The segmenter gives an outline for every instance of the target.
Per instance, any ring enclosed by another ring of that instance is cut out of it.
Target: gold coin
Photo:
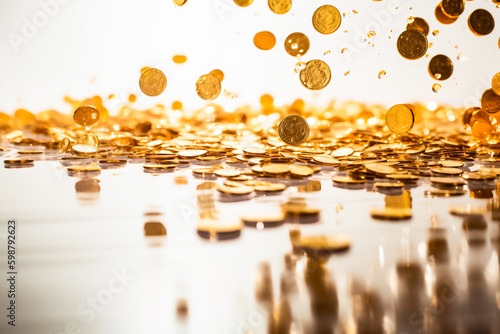
[[[172,59],[174,63],[179,64],[185,63],[187,61],[187,57],[184,55],[174,55]]]
[[[417,30],[405,30],[399,37],[397,41],[397,48],[400,55],[409,60],[414,60],[418,59],[422,57],[426,54],[428,47],[428,42],[426,36],[421,32]]]
[[[149,96],[157,96],[161,94],[165,90],[167,83],[166,77],[162,71],[158,69],[154,68],[149,68],[142,73],[139,80],[139,84],[141,91],[145,94]]]
[[[366,170],[378,174],[394,174],[396,173],[396,169],[387,165],[382,164],[378,163],[371,163],[365,165]]]
[[[17,153],[21,155],[39,155],[44,153],[44,151],[42,150],[21,150],[17,152]]]
[[[493,181],[497,179],[497,175],[492,173],[481,172],[475,173],[467,172],[462,175],[463,179],[471,181]]]
[[[290,55],[294,57],[301,56],[305,55],[309,49],[310,45],[310,42],[308,38],[304,33],[296,32],[289,35],[285,40],[284,46],[286,52]]]
[[[332,156],[336,158],[341,157],[350,156],[354,151],[355,150],[349,147],[342,147],[332,152],[331,155]]]
[[[318,155],[313,157],[313,160],[318,163],[325,165],[332,165],[330,166],[340,165],[341,163],[340,161],[336,159],[331,156],[323,155]]]
[[[486,10],[482,9],[478,9],[471,13],[468,19],[468,25],[471,31],[478,36],[482,36],[490,34],[493,31],[495,24],[493,16]]]
[[[182,6],[188,1],[186,0],[173,0],[173,3],[178,6]]]
[[[467,192],[464,190],[447,190],[437,189],[433,189],[431,190],[426,190],[424,193],[425,196],[445,197],[461,196],[465,194]]]
[[[412,212],[410,208],[375,208],[377,209],[372,209],[370,210],[370,214],[373,218],[383,220],[401,220],[410,219],[412,216]]]
[[[326,34],[330,34],[336,31],[339,27],[341,23],[341,16],[337,8],[333,6],[329,5],[323,5],[316,10],[313,15],[312,20],[313,26],[319,33]]]
[[[442,23],[443,24],[451,24],[455,22],[456,21],[458,17],[452,17],[447,14],[444,10],[442,5],[442,1],[436,6],[435,11],[435,16],[438,22]],[[433,33],[433,35],[436,35],[440,32],[436,30]]]
[[[98,166],[94,165],[88,165],[80,166],[76,165],[78,166],[71,166],[67,167],[67,170],[73,172],[94,172],[99,171],[102,169]]]
[[[494,89],[487,89],[483,94],[481,98],[481,106],[482,110],[483,110],[490,114],[494,114],[500,111],[500,96],[496,94],[493,90]]]
[[[213,100],[218,97],[221,91],[221,83],[219,79],[215,75],[211,74],[207,74],[200,76],[196,83],[196,91],[199,97],[205,100]]]
[[[386,116],[386,123],[391,131],[397,134],[402,134],[406,133],[412,129],[414,122],[414,114],[412,110],[408,105],[399,104],[390,108]]]
[[[331,71],[329,67],[326,63],[318,59],[314,59],[307,62],[305,68],[302,69],[299,74],[301,83],[303,84],[303,86],[311,90],[318,90],[322,89],[328,85],[331,79]]]
[[[91,126],[96,123],[99,119],[100,114],[98,110],[94,107],[93,106],[83,105],[76,109],[73,115],[73,118],[76,124],[83,126]]]
[[[217,185],[216,188],[218,191],[223,193],[237,195],[244,195],[252,193],[255,189],[252,187],[242,185],[238,187],[234,187],[222,185]]]
[[[313,250],[341,251],[350,248],[350,240],[348,237],[340,235],[332,236],[322,236],[301,236],[300,241],[298,245],[300,247],[307,248]]]
[[[288,12],[291,8],[292,4],[292,0],[268,0],[268,5],[271,11],[275,13],[276,14],[284,14]]]
[[[147,236],[166,236],[167,232],[165,226],[160,222],[146,222],[144,226],[144,235]]]
[[[278,133],[281,139],[286,143],[290,145],[299,145],[303,143],[307,140],[310,131],[309,126],[307,122],[303,117],[296,115],[289,115],[281,120],[278,127]]]
[[[143,165],[143,169],[148,170],[169,170],[174,168],[177,166],[174,164],[150,164],[146,165]]]
[[[295,176],[301,177],[305,177],[310,176],[314,174],[314,170],[310,167],[302,165],[292,165],[290,168],[290,173]]]
[[[455,168],[458,167],[462,167],[464,166],[464,162],[460,161],[446,160],[442,161],[440,162],[442,163],[440,163],[442,167],[451,167]]]
[[[277,183],[269,183],[271,184],[263,185],[258,185],[254,186],[254,190],[256,191],[265,192],[277,192],[282,191],[287,188],[285,184]]]
[[[496,74],[495,75],[492,80],[491,87],[492,85],[492,90],[498,95],[500,96],[500,72]]]
[[[376,188],[385,189],[397,189],[402,188],[404,187],[404,183],[383,182],[382,182],[377,182],[372,185]]]
[[[220,82],[222,82],[224,78],[224,73],[222,71],[218,69],[216,69],[212,70],[209,74],[211,74],[215,76],[219,79]]]
[[[439,167],[435,167],[430,169],[433,174],[437,174],[454,175],[461,175],[463,172],[463,170],[456,168]]]
[[[289,214],[300,215],[315,215],[319,214],[320,210],[321,209],[313,207],[309,207],[304,203],[286,203],[281,205],[281,208],[285,213]]]
[[[336,183],[354,185],[365,184],[367,180],[363,179],[354,179],[350,177],[346,176],[336,176],[332,178],[332,181]]]
[[[440,80],[442,81],[448,79],[452,75],[453,71],[453,64],[450,58],[444,55],[440,54],[433,57],[429,63],[428,70],[431,76],[436,80]]]
[[[390,174],[385,176],[389,179],[396,180],[403,182],[415,182],[419,180],[419,176],[408,174]]]
[[[270,50],[274,47],[276,43],[276,39],[273,33],[268,31],[262,31],[260,32],[259,32],[255,35],[253,40],[254,44],[258,49],[263,50]]]
[[[76,153],[83,154],[92,154],[97,152],[99,150],[94,146],[86,144],[76,144],[72,146],[72,151]]]
[[[241,7],[246,7],[252,4],[254,0],[233,0],[235,4]]]
[[[261,166],[264,173],[276,175],[277,174],[284,174],[289,172],[290,170],[290,165],[284,164],[269,164],[267,165]]]
[[[465,5],[464,0],[443,0],[442,3],[442,7],[444,11],[448,16],[453,17],[457,17],[462,14],[465,8]]]
[[[194,150],[183,150],[178,152],[177,155],[182,158],[193,158],[207,154],[207,151],[205,150],[199,149],[201,150],[192,149]]]
[[[409,30],[417,30],[421,32],[426,36],[429,34],[429,26],[426,20],[422,18],[418,17],[414,17],[416,18],[413,18],[412,22],[408,23],[406,29]]]
[[[235,177],[240,175],[241,173],[240,171],[233,169],[220,169],[214,171],[214,174],[220,177]]]

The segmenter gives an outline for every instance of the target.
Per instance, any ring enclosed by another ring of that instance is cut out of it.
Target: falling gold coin
[[[282,120],[279,124],[278,128],[278,132],[281,139],[286,143],[290,145],[299,145],[306,141],[309,135],[309,126],[307,122],[303,117],[296,115],[289,115]]]
[[[417,30],[405,30],[399,37],[397,43],[397,48],[399,53],[405,58],[409,60],[414,60],[418,59],[422,57],[426,54],[428,47],[428,42],[426,36],[421,32]]]
[[[463,12],[465,8],[465,5],[464,0],[443,0],[442,2],[442,6],[443,10],[448,16],[452,17],[456,17],[460,16]]]
[[[495,24],[493,16],[486,10],[482,9],[478,9],[471,13],[468,19],[468,24],[471,31],[478,36],[482,36],[490,34],[493,31]]]
[[[172,59],[174,63],[179,64],[185,63],[187,61],[187,57],[184,55],[174,55]]]
[[[157,69],[153,68],[149,68],[143,72],[142,72],[141,76],[139,80],[139,84],[141,91],[145,94],[149,96],[157,96],[161,94],[165,90],[167,83],[166,77],[163,72]]]
[[[219,79],[220,82],[222,82],[224,78],[224,73],[222,71],[218,69],[216,69],[212,70],[209,74],[211,74],[215,76]]]
[[[331,34],[335,32],[339,27],[341,23],[341,16],[337,8],[333,6],[329,5],[323,5],[316,10],[313,15],[312,20],[313,26],[319,33],[326,34]]]
[[[308,61],[304,69],[301,70],[299,76],[300,76],[300,80],[303,86],[311,90],[318,90],[322,89],[328,85],[331,79],[331,72],[329,67],[326,63],[322,61],[317,59],[312,60]]]
[[[483,94],[481,98],[481,106],[483,110],[490,114],[493,114],[499,111],[500,111],[500,96],[496,94],[493,90],[494,89],[487,89]]]
[[[276,39],[273,33],[272,33],[268,31],[262,31],[257,33],[254,37],[253,41],[255,46],[259,49],[264,50],[270,50],[274,47],[276,43]]]
[[[173,3],[178,6],[182,6],[188,1],[186,0],[173,0]]]
[[[284,14],[288,12],[291,8],[292,4],[292,0],[268,0],[268,5],[272,12],[276,14]]]
[[[500,72],[493,77],[491,85],[492,86],[492,90],[498,95],[500,96]]]
[[[417,30],[421,32],[426,36],[429,34],[429,26],[426,20],[422,18],[418,17],[414,17],[416,18],[413,18],[412,22],[408,23],[406,29],[409,30]]]
[[[437,83],[433,84],[432,89],[432,90],[434,93],[438,93],[441,90],[442,86],[440,84]]]
[[[428,69],[431,76],[436,80],[442,81],[448,79],[452,75],[453,71],[453,64],[450,58],[444,55],[440,54],[433,57],[429,63]]]
[[[391,131],[397,134],[402,134],[406,133],[412,129],[414,122],[414,114],[412,110],[407,105],[399,104],[390,108],[386,116],[386,121],[387,125]]]
[[[457,19],[459,17],[452,17],[447,14],[444,10],[442,4],[442,2],[441,2],[436,6],[435,11],[435,16],[438,22],[439,22],[442,24],[450,24],[454,23]],[[435,32],[432,33],[435,35],[437,35],[433,33]]]
[[[295,57],[298,56],[302,56],[306,54],[310,46],[310,42],[308,38],[304,33],[296,32],[289,35],[285,40],[284,47],[285,45],[285,51],[290,55]]]
[[[96,108],[92,106],[84,105],[76,109],[74,113],[73,118],[76,124],[83,126],[91,126],[96,123],[99,119],[99,112]]]
[[[233,0],[235,4],[241,7],[246,7],[252,4],[254,0]]]
[[[221,91],[221,84],[219,79],[215,75],[211,74],[205,74],[200,77],[196,83],[196,92],[202,99],[207,100],[213,100],[218,97]]]

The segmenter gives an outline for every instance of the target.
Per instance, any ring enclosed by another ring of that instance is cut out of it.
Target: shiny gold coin
[[[271,11],[279,15],[287,13],[291,8],[292,4],[292,0],[268,0],[268,5]]]
[[[409,30],[417,30],[421,32],[426,36],[428,35],[430,30],[427,22],[425,19],[418,17],[414,17],[411,23],[408,23],[406,29]]]
[[[240,175],[241,173],[241,172],[235,169],[219,169],[214,171],[214,174],[220,177],[235,177]]]
[[[262,168],[263,172],[274,175],[285,174],[289,172],[290,170],[290,165],[284,164],[269,164],[262,166]]]
[[[310,167],[302,165],[292,165],[290,168],[290,173],[294,176],[301,177],[305,177],[310,176],[314,174],[314,170]]]
[[[457,168],[436,167],[432,167],[434,168],[430,168],[431,172],[434,174],[454,175],[459,175],[463,174],[463,170],[461,170]]]
[[[494,89],[487,89],[483,94],[481,98],[481,106],[482,110],[483,110],[490,114],[494,114],[500,111],[500,96],[496,94],[493,90]]]
[[[258,49],[263,50],[270,50],[274,47],[276,43],[276,39],[273,33],[268,31],[262,31],[260,32],[259,32],[255,35],[253,40],[254,44]]]
[[[356,185],[365,184],[367,180],[363,179],[354,179],[350,177],[346,176],[336,176],[332,178],[332,181],[336,183],[351,185]]]
[[[71,166],[67,167],[67,170],[73,172],[94,172],[99,171],[102,169],[98,166],[94,165],[88,165],[80,166],[82,165],[78,165],[76,166]]]
[[[331,153],[331,157],[332,156],[335,158],[349,156],[353,154],[354,153],[354,149],[350,147],[343,147],[338,149],[337,149]]]
[[[255,189],[252,187],[242,185],[238,187],[233,187],[222,185],[217,185],[216,188],[218,191],[223,193],[235,195],[244,195],[252,193]]]
[[[172,59],[174,63],[179,64],[185,63],[187,61],[187,57],[184,55],[174,55]]]
[[[313,15],[312,20],[313,27],[320,33],[325,34],[329,34],[333,33],[340,27],[341,21],[341,17],[340,13],[336,7],[329,5],[323,5],[316,10]]]
[[[443,0],[442,3],[442,7],[444,11],[448,16],[453,17],[457,17],[462,14],[465,8],[465,5],[464,0]]]
[[[97,152],[98,150],[97,148],[91,145],[85,144],[76,144],[72,146],[72,151],[79,154],[92,154]]]
[[[394,174],[396,173],[396,169],[393,169],[395,168],[383,164],[377,163],[373,163],[369,164],[366,164],[365,167],[368,171],[378,174]]]
[[[390,108],[386,115],[386,123],[390,130],[394,133],[398,134],[402,134],[406,133],[412,129],[414,122],[414,114],[411,108],[407,105],[402,104],[398,104]]]
[[[286,143],[290,145],[299,145],[303,143],[307,140],[310,131],[309,126],[307,122],[303,117],[296,115],[289,115],[281,120],[278,127],[278,133],[281,139]]]
[[[42,150],[21,150],[16,152],[19,154],[22,155],[40,155],[44,153],[44,151]]]
[[[199,97],[205,100],[213,100],[219,96],[221,91],[221,83],[219,79],[215,75],[211,74],[207,74],[200,76],[196,83],[196,91]]]
[[[83,126],[91,126],[95,124],[99,119],[100,114],[98,110],[94,107],[93,106],[83,105],[76,109],[73,115],[73,118],[76,124]]]
[[[336,159],[331,156],[327,155],[316,155],[318,156],[314,156],[313,159],[314,161],[320,164],[334,166],[339,165],[342,163],[340,161]]]
[[[448,79],[452,75],[453,71],[453,64],[450,58],[444,55],[440,54],[433,57],[429,63],[428,70],[430,75],[436,80],[442,81]]]
[[[146,222],[144,226],[144,235],[147,236],[166,236],[167,232],[165,226],[160,222]]]
[[[331,79],[331,72],[330,68],[326,63],[318,59],[314,59],[307,62],[305,67],[301,70],[299,75],[302,85],[308,89],[313,90],[319,90],[325,88],[329,83]]]
[[[497,179],[497,175],[492,173],[480,172],[470,173],[472,172],[465,172],[467,173],[463,173],[462,178],[469,181],[493,181]]]
[[[254,0],[233,0],[235,4],[241,7],[246,7],[252,4]]]
[[[495,24],[493,16],[486,10],[482,9],[478,9],[471,13],[468,19],[468,25],[471,31],[478,36],[482,36],[490,34],[493,31]]]
[[[139,85],[141,90],[145,95],[152,96],[157,96],[161,94],[165,90],[167,83],[166,77],[162,71],[158,69],[154,68],[149,68],[142,73],[139,80]]]
[[[438,22],[442,23],[443,24],[450,24],[454,23],[457,19],[459,17],[452,17],[447,14],[444,10],[442,5],[442,1],[436,6],[435,11],[435,16]],[[436,31],[433,32],[433,35],[436,35],[440,32],[436,30]]]
[[[376,208],[370,210],[370,214],[373,218],[383,220],[403,220],[410,219],[412,216],[412,212],[410,208]]]
[[[405,30],[399,37],[397,41],[397,48],[400,55],[409,60],[414,60],[418,59],[422,57],[426,54],[428,47],[428,42],[426,36],[421,32],[417,30]]]
[[[224,74],[221,70],[217,69],[213,69],[215,70],[212,70],[209,74],[216,76],[219,80],[221,82],[222,82],[224,78]]]
[[[404,183],[385,182],[377,182],[372,185],[376,188],[383,189],[399,189],[404,187]]]
[[[254,190],[256,191],[265,192],[278,192],[282,191],[286,189],[286,185],[285,184],[277,183],[270,183],[266,185],[258,185],[254,186]]]
[[[182,158],[194,158],[207,154],[207,152],[206,150],[198,149],[194,149],[190,150],[182,150],[177,153],[178,156]]]
[[[286,52],[290,55],[294,57],[301,56],[305,55],[309,49],[310,45],[310,42],[308,38],[304,33],[296,32],[289,35],[285,40],[284,46]]]
[[[491,87],[492,85],[492,90],[498,95],[500,96],[500,72],[496,74],[495,75],[492,80]]]
[[[403,183],[408,182],[415,182],[419,180],[419,176],[408,174],[390,174],[385,176],[389,179],[396,180],[403,182]]]
[[[458,186],[462,186],[466,183],[465,182],[462,178],[446,177],[431,177],[430,180],[431,183],[443,186],[451,186],[455,187]]]
[[[63,154],[67,152],[69,148],[70,144],[70,140],[68,138],[64,138],[59,142],[58,147],[58,152],[59,154]]]
[[[442,167],[450,167],[455,168],[462,167],[464,166],[464,162],[460,161],[448,160],[443,160],[445,161],[441,161],[440,163]]]

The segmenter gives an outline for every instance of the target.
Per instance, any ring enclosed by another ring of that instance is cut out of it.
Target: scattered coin
[[[377,174],[387,174],[385,175],[391,174],[395,174],[397,170],[392,167],[378,163],[371,163],[366,165],[365,166],[365,167],[367,170]]]
[[[139,80],[139,84],[141,91],[145,94],[149,96],[157,96],[161,94],[165,90],[167,83],[166,77],[162,71],[158,69],[154,68],[149,68],[142,73]]]
[[[313,26],[319,33],[326,34],[331,34],[335,32],[340,26],[341,22],[341,17],[340,13],[336,7],[329,5],[323,5],[316,10],[313,15],[312,20]]]
[[[426,54],[428,47],[428,42],[426,36],[421,32],[417,30],[405,30],[399,37],[397,41],[397,48],[400,54],[405,58],[409,60],[414,60],[418,59],[422,57]]]
[[[440,81],[447,80],[452,75],[453,71],[453,64],[451,60],[446,56],[441,54],[433,57],[429,63],[428,69],[431,76],[436,80],[442,80]]]
[[[329,67],[326,63],[318,59],[314,59],[307,62],[305,68],[302,69],[299,74],[302,85],[308,89],[313,90],[320,90],[326,87],[329,83],[331,79],[331,72]]]
[[[487,10],[481,9],[477,9],[471,13],[468,19],[468,25],[471,31],[478,36],[482,36],[490,34],[493,31],[495,24],[493,16]]]
[[[74,111],[73,118],[76,124],[83,126],[91,126],[95,124],[99,119],[99,115],[100,117],[99,111],[95,107],[87,105],[84,105],[79,107]]]
[[[310,176],[314,174],[314,170],[310,167],[302,165],[292,165],[290,168],[290,174],[294,175],[292,176],[302,177],[306,177]]]
[[[397,104],[389,109],[386,115],[386,123],[391,131],[397,134],[402,134],[406,133],[412,129],[414,122],[414,114],[411,108],[407,105],[401,104]]]
[[[460,16],[463,12],[465,8],[465,4],[464,0],[443,0],[442,3],[442,7],[444,11],[448,16],[452,17],[456,17]]]
[[[281,139],[286,143],[290,145],[299,145],[305,142],[309,135],[309,126],[307,122],[303,117],[296,115],[290,115],[281,120],[278,127],[278,133]]]

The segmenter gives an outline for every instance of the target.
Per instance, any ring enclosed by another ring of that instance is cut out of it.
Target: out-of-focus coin
[[[286,190],[286,186],[285,184],[277,183],[268,183],[270,184],[262,185],[258,185],[254,186],[254,190],[256,191],[263,192],[279,192],[284,190],[285,188]]]
[[[72,146],[72,151],[79,154],[92,154],[97,152],[99,150],[94,146],[86,144],[76,144]]]
[[[289,35],[285,40],[284,46],[287,53],[293,57],[305,55],[309,49],[310,45],[310,42],[308,38],[304,33],[296,32]]]
[[[376,208],[370,210],[370,214],[373,218],[383,220],[403,220],[410,219],[412,216],[412,212],[410,208]]]
[[[174,63],[178,64],[182,64],[186,62],[187,61],[187,57],[184,55],[174,55],[172,59]]]
[[[366,165],[365,166],[365,167],[367,170],[377,174],[395,174],[397,170],[390,166],[378,163],[371,163]]]
[[[290,168],[290,173],[295,176],[300,177],[305,177],[310,176],[314,174],[314,170],[310,167],[302,165],[292,165]]]
[[[356,185],[365,184],[367,180],[363,179],[354,179],[350,177],[346,176],[336,176],[332,178],[332,182],[337,183],[351,185]]]
[[[288,12],[291,8],[292,4],[292,0],[268,0],[268,5],[271,11],[275,13],[276,14],[284,14]]]
[[[487,89],[483,94],[481,98],[481,108],[488,113],[491,114],[497,113],[500,109],[500,96],[496,94],[493,90],[494,89]]]
[[[426,196],[445,197],[463,196],[466,192],[465,190],[449,190],[435,189],[431,189],[433,190],[428,190],[424,191],[424,195]]]
[[[498,95],[500,96],[500,72],[496,74],[495,75],[492,80],[491,87],[492,85],[492,90]]]
[[[404,187],[404,183],[385,182],[377,182],[372,185],[376,188],[383,189],[399,189]]]
[[[326,63],[318,59],[314,59],[307,62],[305,68],[302,69],[299,74],[301,83],[303,84],[303,86],[311,90],[318,90],[322,89],[328,85],[331,79],[331,72],[330,68]]]
[[[42,150],[20,150],[16,152],[21,155],[40,155],[44,153],[44,151]]]
[[[241,172],[235,169],[219,169],[214,171],[214,174],[220,177],[235,177],[240,175],[241,173]]]
[[[331,156],[336,157],[334,158],[349,156],[354,153],[354,149],[350,147],[342,147],[338,149],[337,149],[331,153]]]
[[[463,180],[464,179],[470,181],[482,181],[486,182],[489,181],[493,181],[497,179],[497,175],[493,173],[481,172],[477,172],[473,173],[471,172],[467,172],[462,175]]]
[[[482,36],[490,34],[493,31],[495,24],[493,16],[486,10],[482,9],[478,9],[471,13],[468,19],[468,25],[471,31],[478,36]]]
[[[144,235],[147,236],[166,236],[167,232],[165,226],[160,222],[146,222],[144,226]]]
[[[235,4],[241,7],[246,7],[252,4],[254,0],[233,0]]]
[[[421,32],[417,30],[405,30],[399,37],[397,41],[397,48],[399,53],[405,58],[409,60],[414,60],[418,59],[422,57],[426,54],[428,48],[428,44],[427,37]]]
[[[419,180],[419,176],[408,174],[390,174],[385,176],[389,179],[396,180],[400,181],[404,183],[408,183],[415,182]]]
[[[67,167],[67,170],[73,172],[96,172],[101,170],[101,168],[99,166],[95,165],[79,165],[75,166],[71,166]]]
[[[455,216],[466,218],[469,217],[473,217],[482,216],[487,213],[486,208],[482,207],[479,207],[467,205],[465,206],[453,206],[449,208],[449,213]]]
[[[139,84],[141,91],[145,94],[149,96],[157,96],[161,94],[165,90],[167,83],[166,77],[162,71],[158,69],[154,68],[149,68],[142,73],[139,80]]]
[[[397,134],[402,134],[406,133],[412,129],[414,122],[414,114],[412,110],[408,105],[399,104],[390,108],[386,116],[386,123],[391,131]]]
[[[198,149],[200,150],[193,149],[191,150],[185,150],[179,151],[177,155],[182,158],[193,158],[207,154],[207,152],[206,150]]]
[[[263,50],[270,50],[274,47],[276,43],[276,39],[273,33],[268,31],[262,31],[260,32],[259,32],[255,35],[253,40],[254,44],[258,49]]]
[[[421,32],[426,36],[428,35],[430,28],[429,30],[429,26],[426,20],[422,18],[418,17],[414,17],[412,21],[413,22],[408,23],[406,29],[409,30],[417,30]]]
[[[218,191],[223,193],[235,195],[244,195],[252,193],[255,189],[252,187],[242,185],[238,187],[232,187],[224,185],[217,185],[216,188]]]
[[[456,17],[460,16],[463,12],[465,8],[465,5],[464,0],[443,0],[442,3],[442,7],[444,11],[448,16],[452,17]]]
[[[442,167],[451,167],[455,168],[462,167],[464,166],[464,162],[460,161],[448,160],[443,160],[445,161],[441,161],[440,163]]]
[[[442,2],[441,2],[436,6],[435,11],[435,16],[438,22],[439,22],[443,24],[450,24],[454,23],[457,19],[459,17],[452,17],[447,14],[444,10],[442,4]],[[435,36],[434,32],[433,33]]]
[[[450,58],[444,55],[440,54],[433,57],[429,63],[428,69],[431,76],[436,80],[440,80],[442,81],[448,79],[452,75],[453,71],[453,64]]]
[[[339,165],[342,163],[340,161],[336,159],[331,156],[327,155],[317,155],[313,157],[313,159],[314,161],[320,164],[334,166]]]
[[[219,79],[220,82],[222,82],[224,78],[224,73],[222,71],[218,69],[216,69],[212,70],[209,74],[211,74],[215,76]]]
[[[173,3],[178,6],[182,6],[188,1],[186,0],[173,0]]]
[[[196,83],[196,92],[202,99],[207,100],[213,100],[218,97],[221,91],[221,83],[219,79],[215,75],[211,74],[207,74],[200,76]]]
[[[265,173],[275,175],[284,174],[289,172],[290,170],[290,165],[284,164],[270,164],[262,166],[262,169]]]
[[[312,22],[314,27],[319,33],[326,34],[330,34],[336,31],[339,27],[341,23],[341,17],[340,13],[336,7],[329,5],[323,5],[317,9],[314,13],[312,18]]]
[[[349,249],[350,245],[350,240],[347,236],[337,235],[335,236],[301,236],[298,246],[305,249],[313,251],[315,250],[322,251],[334,252],[343,251]]]
[[[464,171],[460,169],[456,168],[437,167],[432,167],[434,168],[430,168],[430,169],[433,174],[450,175],[459,175],[463,174]]]
[[[462,186],[466,183],[465,182],[462,178],[448,177],[431,177],[430,180],[431,183],[443,186],[454,186],[452,187]]]
[[[307,122],[303,117],[296,115],[290,115],[281,120],[278,127],[278,132],[281,139],[286,143],[290,145],[299,145],[305,142],[309,135],[309,126]]]
[[[34,162],[34,160],[30,159],[25,159],[21,158],[23,159],[5,159],[4,162],[6,164],[33,164]]]
[[[74,111],[73,118],[76,124],[83,126],[91,126],[96,123],[99,119],[100,114],[99,113],[98,109],[92,106],[86,105],[84,105],[79,107]]]

